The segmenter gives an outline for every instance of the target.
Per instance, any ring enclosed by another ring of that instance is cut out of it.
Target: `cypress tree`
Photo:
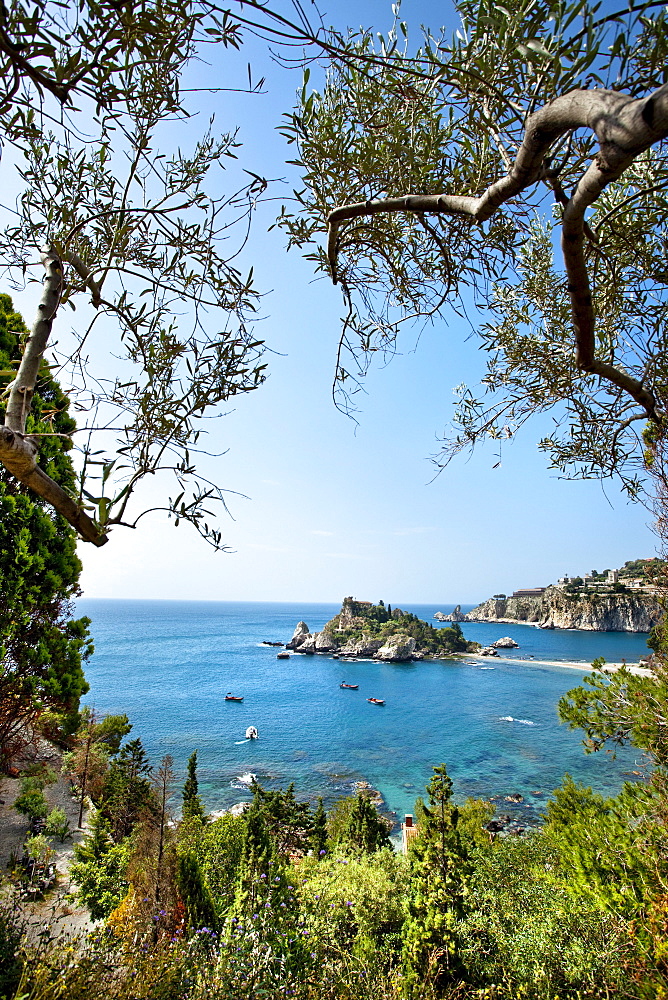
[[[204,807],[198,793],[197,764],[197,749],[191,755],[188,761],[188,776],[184,784],[183,791],[183,801],[182,816],[184,820],[192,818],[197,818],[204,821]]]
[[[457,808],[451,803],[452,783],[444,764],[433,768],[434,774],[428,786],[429,804],[422,807],[419,833],[411,848],[411,893],[407,916],[402,929],[403,948],[402,955],[409,993],[431,973],[437,987],[441,987],[452,978],[459,968],[455,927],[457,919],[463,916],[463,898],[466,855],[457,827],[459,816]]]

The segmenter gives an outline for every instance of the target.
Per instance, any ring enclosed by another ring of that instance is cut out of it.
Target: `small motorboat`
[[[228,692],[225,697],[225,701],[238,702],[243,702],[243,696],[235,696]]]
[[[355,690],[359,688],[359,684],[350,684],[342,682],[341,684],[340,682],[340,688]]]
[[[373,698],[367,698],[367,701],[373,704],[378,705],[384,705],[385,701],[381,699]]]
[[[249,726],[245,733],[247,739],[258,739],[258,732],[257,728],[253,726]]]

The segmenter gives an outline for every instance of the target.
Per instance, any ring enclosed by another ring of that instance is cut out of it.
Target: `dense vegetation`
[[[207,817],[198,790],[196,752],[191,755],[181,796],[175,795],[171,757],[153,769],[138,738],[121,743],[129,728],[123,719],[95,721],[94,736],[104,747],[89,788],[96,802],[89,834],[76,849],[75,876],[79,898],[101,924],[78,950],[57,939],[16,948],[19,934],[15,917],[5,911],[0,938],[0,977],[7,997],[84,1000],[92,990],[103,1000],[193,1000],[239,998],[453,998],[550,1000],[665,997],[668,989],[665,949],[668,876],[666,753],[661,721],[668,706],[668,671],[660,654],[656,678],[600,674],[565,697],[559,708],[568,724],[586,728],[589,750],[627,740],[645,753],[648,767],[644,779],[625,785],[618,797],[606,799],[566,777],[548,805],[543,826],[524,836],[497,837],[489,828],[493,805],[471,799],[457,807],[445,765],[434,767],[426,798],[415,803],[418,831],[405,856],[391,849],[387,822],[364,794],[345,799],[328,811],[299,800],[293,787],[270,790],[254,784],[252,801],[243,814]],[[182,802],[181,819],[173,821],[167,803]]]
[[[75,619],[72,599],[77,596],[81,564],[76,554],[76,532],[46,503],[21,485],[0,466],[0,675],[0,746],[4,767],[30,737],[31,728],[38,720],[52,732],[74,727],[80,696],[88,690],[81,664],[91,653],[86,618]],[[68,400],[43,361],[27,425],[28,433],[40,436],[42,466],[67,491],[75,490],[75,475],[68,453],[74,421],[68,414]],[[0,367],[6,375],[15,372],[28,331],[8,295],[0,295]],[[6,403],[0,398],[0,416]]]
[[[416,641],[415,652],[428,655],[445,655],[457,652],[466,652],[478,648],[478,644],[468,642],[464,637],[458,622],[447,628],[437,628],[421,620],[415,615],[387,605],[381,599],[377,605],[346,598],[341,612],[327,623],[324,630],[336,640],[337,644],[343,645],[350,640],[356,641],[365,637],[376,639],[399,634],[413,637]]]

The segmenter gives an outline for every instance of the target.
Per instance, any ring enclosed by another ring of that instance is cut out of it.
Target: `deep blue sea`
[[[322,655],[277,660],[277,649],[260,645],[263,640],[287,642],[301,619],[317,632],[341,605],[315,604],[103,600],[81,599],[78,612],[90,616],[96,651],[85,670],[92,689],[85,700],[104,713],[126,713],[155,764],[169,752],[181,777],[189,754],[197,748],[200,791],[208,808],[216,811],[248,798],[250,774],[268,787],[284,787],[294,781],[297,796],[313,800],[321,794],[329,806],[363,778],[382,793],[389,811],[411,813],[416,795],[422,794],[433,766],[445,762],[454,782],[456,799],[524,794],[527,803],[514,809],[504,802],[502,810],[534,817],[565,772],[603,792],[614,793],[636,764],[634,751],[624,751],[615,759],[604,753],[584,755],[580,735],[559,724],[555,707],[561,695],[579,683],[594,657],[635,662],[646,650],[645,634],[550,631],[520,625],[464,624],[464,636],[486,644],[508,634],[520,644],[506,659],[477,662],[424,661],[412,664],[383,664],[371,661],[344,662]],[[436,610],[452,612],[452,606],[401,605],[430,623]],[[583,661],[583,674],[571,668],[533,664],[528,660]],[[243,739],[249,724],[258,727],[259,740]],[[227,691],[244,696],[244,703],[225,703]],[[386,699],[383,708],[367,703],[368,696]],[[340,689],[340,681],[359,684],[359,691]]]

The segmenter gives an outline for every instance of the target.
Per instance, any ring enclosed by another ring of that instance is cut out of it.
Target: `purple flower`
[[[326,850],[325,849],[321,849],[319,852],[320,857],[321,856],[326,854]]]

